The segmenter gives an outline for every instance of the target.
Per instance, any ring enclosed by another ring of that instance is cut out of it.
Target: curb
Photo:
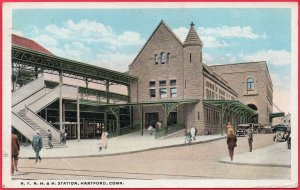
[[[220,160],[217,162],[230,164],[241,165],[257,166],[273,167],[282,167],[291,168],[291,165],[287,164],[278,164],[264,163],[266,164],[258,163],[248,163],[236,162],[226,161]]]
[[[184,146],[191,146],[193,145],[206,143],[215,141],[226,138],[226,136],[222,136],[224,137],[218,137],[218,138],[201,141],[195,142],[191,144],[186,143],[170,145],[158,147],[148,148],[138,150],[128,151],[126,152],[112,153],[97,155],[87,155],[71,156],[67,156],[49,157],[43,157],[43,159],[52,159],[69,158],[76,158],[93,157],[100,157],[111,156],[127,154],[131,154],[141,152],[154,150],[168,148]],[[19,157],[19,159],[35,159],[35,157]]]

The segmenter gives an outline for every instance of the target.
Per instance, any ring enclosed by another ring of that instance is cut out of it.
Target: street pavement
[[[72,140],[68,140],[65,148],[42,149],[39,155],[43,158],[66,158],[102,156],[115,155],[127,153],[131,153],[162,148],[173,147],[187,145],[189,144],[184,143],[186,137],[177,137],[166,139],[155,139],[154,135],[150,135],[149,133],[145,133],[143,136],[139,133],[132,133],[130,134],[124,135],[108,139],[108,148],[103,150],[99,151],[99,146],[100,140],[94,139]],[[221,139],[225,138],[225,136],[219,135],[207,135],[205,136],[197,136],[196,141],[192,141],[193,144],[198,143],[203,143]],[[31,146],[22,146],[20,151],[19,158],[31,158],[35,157],[35,153]]]
[[[230,161],[230,159],[228,156],[220,159],[220,162],[225,163],[235,164],[246,165],[265,166],[276,167],[291,167],[291,149],[287,149],[287,143],[285,142],[274,142],[274,144],[266,147],[254,150],[253,151],[235,155],[233,161]]]
[[[152,150],[170,147],[187,146],[188,144],[184,142],[186,137],[177,137],[166,139],[155,139],[154,135],[144,134],[143,136],[139,133],[133,133],[116,137],[109,139],[108,148],[103,150],[99,151],[99,140],[94,139],[84,140],[71,140],[67,141],[67,147],[65,148],[42,149],[40,153],[41,157],[45,159],[66,158],[91,157],[95,157],[108,156]],[[287,148],[286,142],[275,142],[272,145],[258,149],[254,149],[253,151],[234,155],[234,160],[231,162],[228,156],[221,158],[219,162],[232,164],[245,165],[267,166],[282,167],[291,167],[291,150]],[[218,135],[207,135],[205,136],[197,136],[196,141],[192,141],[192,144],[205,143],[226,138],[226,136]],[[33,150],[30,146],[25,147],[21,147],[20,156],[21,159],[34,158],[35,154]]]

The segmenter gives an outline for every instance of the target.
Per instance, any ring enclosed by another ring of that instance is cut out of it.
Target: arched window
[[[166,57],[164,52],[161,52],[161,64],[165,64],[166,60]]]
[[[252,78],[248,78],[247,81],[247,90],[249,91],[253,91],[254,89],[254,79]]]
[[[171,63],[171,59],[170,61],[171,57],[169,52],[167,55],[167,62],[168,64]]]
[[[155,55],[155,63],[158,64],[159,62],[159,57],[156,53]]]

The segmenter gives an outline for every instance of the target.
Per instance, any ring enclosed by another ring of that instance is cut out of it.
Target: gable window
[[[247,90],[249,91],[253,91],[254,89],[254,79],[252,78],[248,78],[247,81]]]
[[[164,52],[161,52],[161,64],[165,64],[166,60],[166,57]]]
[[[159,86],[166,86],[166,80],[161,80],[163,81],[159,81]]]
[[[167,96],[167,89],[165,88],[160,88],[160,98],[166,98]]]
[[[170,58],[171,59],[170,53],[168,53],[167,56],[167,63],[170,64],[171,62]]]
[[[158,64],[159,62],[159,57],[156,53],[155,55],[155,63]]]

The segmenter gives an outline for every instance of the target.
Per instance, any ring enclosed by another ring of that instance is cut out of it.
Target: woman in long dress
[[[103,130],[100,141],[100,146],[99,151],[100,151],[105,148],[106,150],[107,148],[108,140],[107,135],[108,137],[108,133],[104,131]]]

